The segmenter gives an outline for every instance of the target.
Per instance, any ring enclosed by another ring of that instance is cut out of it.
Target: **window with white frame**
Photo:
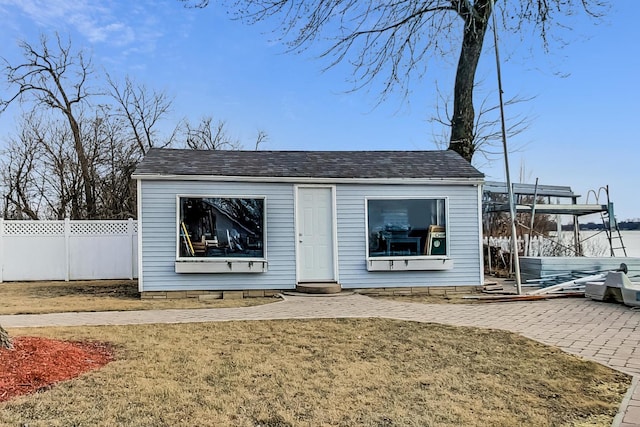
[[[205,197],[179,196],[178,201],[178,255],[180,259],[201,258],[242,258],[265,259],[265,198],[219,197]]]
[[[445,198],[413,198],[379,199],[370,198],[366,200],[367,212],[367,226],[368,258],[388,257],[448,256],[446,218],[447,220],[447,204]]]

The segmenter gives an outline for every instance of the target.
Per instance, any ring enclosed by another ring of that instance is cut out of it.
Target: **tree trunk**
[[[8,334],[8,333],[0,324],[0,349],[12,349],[13,347],[11,339]]]
[[[70,124],[74,141],[74,145],[75,149],[81,169],[81,171],[85,196],[86,208],[87,209],[86,216],[87,219],[94,219],[96,216],[96,206],[94,194],[93,177],[89,169],[89,164],[83,144],[78,123],[72,113],[70,105],[68,105],[66,110],[64,110]]]
[[[475,151],[474,134],[474,125],[475,113],[473,103],[473,94],[476,70],[482,50],[484,38],[488,25],[491,9],[490,0],[477,0],[471,10],[464,10],[459,13],[464,20],[464,35],[456,75],[454,90],[454,103],[453,116],[451,122],[451,133],[449,149],[455,151],[470,162]]]

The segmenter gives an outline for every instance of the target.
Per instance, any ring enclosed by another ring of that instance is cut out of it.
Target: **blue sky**
[[[355,150],[378,149],[408,150],[437,149],[434,141],[442,128],[428,119],[434,116],[437,99],[436,80],[441,93],[450,93],[458,55],[432,62],[422,80],[414,80],[411,94],[405,99],[397,93],[378,106],[378,86],[369,86],[363,90],[349,93],[351,70],[345,63],[323,72],[327,62],[317,58],[318,48],[299,54],[289,54],[270,32],[274,23],[251,27],[229,19],[215,2],[205,10],[184,9],[177,0],[139,0],[134,2],[119,0],[0,0],[0,31],[1,55],[11,61],[19,59],[17,40],[37,41],[40,33],[69,35],[74,47],[89,50],[98,74],[107,71],[115,77],[129,76],[148,87],[166,91],[174,100],[167,127],[187,116],[193,121],[207,115],[227,122],[230,131],[250,149],[258,130],[266,131],[270,139],[260,148],[275,150]],[[527,131],[509,140],[511,173],[514,181],[571,186],[580,195],[609,184],[618,219],[640,218],[639,176],[640,152],[638,133],[640,86],[636,83],[640,72],[640,27],[636,25],[637,0],[617,0],[599,25],[582,18],[570,21],[574,31],[567,34],[568,45],[546,56],[534,48],[534,55],[523,54],[533,43],[506,34],[499,44],[503,61],[503,86],[506,98],[517,95],[535,99],[507,110],[507,116],[526,115],[530,121]],[[486,91],[496,99],[495,60],[488,40],[479,73]],[[490,163],[478,155],[475,164],[491,180],[504,180],[504,162],[500,156]],[[0,140],[15,131],[15,107],[0,117]]]

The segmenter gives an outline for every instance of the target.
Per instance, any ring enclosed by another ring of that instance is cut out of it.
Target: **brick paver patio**
[[[64,313],[37,315],[0,315],[0,324],[7,328],[49,326],[106,325],[160,323],[180,323],[243,320],[349,317],[354,318],[375,317],[509,330],[549,345],[554,345],[566,351],[606,365],[634,376],[634,383],[613,424],[621,427],[640,426],[640,387],[637,382],[640,377],[640,311],[616,304],[596,302],[584,299],[558,299],[546,301],[476,304],[420,304],[377,299],[355,294],[323,297],[285,296],[284,301],[260,306],[238,308],[157,310],[110,312]]]

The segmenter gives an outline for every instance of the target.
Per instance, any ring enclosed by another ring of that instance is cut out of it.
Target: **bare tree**
[[[90,134],[95,136],[92,145],[98,149],[96,161],[98,208],[99,216],[106,219],[123,219],[135,217],[137,208],[135,183],[130,179],[133,172],[142,155],[137,144],[132,144],[124,137],[127,133],[124,123],[110,115],[108,107],[103,106],[98,109],[95,117],[88,125],[94,129]]]
[[[15,219],[34,219],[52,218],[63,219],[68,216],[75,218],[84,218],[84,209],[81,171],[78,163],[70,130],[65,125],[53,120],[48,120],[32,112],[24,115],[20,123],[20,134],[18,138],[10,139],[8,147],[2,154],[2,181],[5,191],[4,218]]]
[[[42,197],[37,190],[37,165],[39,157],[38,152],[38,141],[34,139],[27,128],[23,128],[19,139],[11,139],[7,148],[3,153],[2,166],[2,181],[5,189],[3,217],[7,219],[30,219],[35,220],[39,219],[39,205]]]
[[[88,88],[88,79],[92,73],[91,62],[82,51],[72,52],[70,41],[64,42],[57,33],[52,48],[45,36],[41,36],[39,45],[32,45],[25,41],[20,42],[25,62],[14,66],[4,59],[4,74],[9,85],[17,88],[15,94],[2,102],[1,112],[14,101],[33,101],[37,107],[49,108],[60,112],[66,120],[70,129],[83,180],[84,200],[88,219],[95,217],[96,211],[95,196],[90,164],[86,155],[77,115],[78,111],[92,94]]]
[[[499,113],[499,106],[492,102],[491,93],[484,93],[478,106],[474,124],[473,150],[476,155],[475,160],[481,155],[488,164],[502,154],[502,143],[501,120]],[[450,96],[442,93],[436,85],[437,98],[435,115],[428,120],[442,125],[442,134],[434,135],[434,143],[441,148],[446,148],[450,140],[450,125],[452,121],[451,100]],[[530,118],[523,114],[516,114],[506,118],[506,132],[509,137],[514,137],[526,131],[530,124]],[[514,96],[504,102],[505,108],[529,102],[535,97]],[[481,89],[479,83],[474,90],[478,94]],[[511,151],[517,151],[523,147],[512,147]]]
[[[188,120],[184,122],[186,142],[187,148],[199,150],[210,150],[239,149],[241,143],[236,139],[234,139],[228,134],[226,122],[221,120],[214,124],[212,116],[204,117],[195,126],[190,124]]]
[[[4,218],[12,219],[75,218],[85,218],[82,188],[83,181],[70,130],[65,126],[47,116],[42,117],[32,113],[23,117],[20,123],[20,138],[10,139],[8,148],[2,152],[0,171],[5,192]],[[99,107],[94,117],[77,116],[87,157],[91,166],[91,180],[95,186],[96,202],[96,212],[94,218],[122,219],[136,216],[136,189],[131,180],[131,175],[141,155],[136,145],[126,142],[125,133],[119,126],[123,123],[109,115],[107,107]]]
[[[164,92],[153,91],[126,78],[121,86],[107,75],[107,91],[88,90],[88,80],[91,75],[91,65],[82,52],[76,52],[56,34],[55,43],[50,43],[42,36],[38,45],[20,42],[25,57],[23,63],[14,66],[4,59],[4,77],[16,91],[8,98],[0,101],[0,113],[14,102],[25,102],[29,111],[18,123],[18,135],[8,139],[7,149],[0,152],[0,178],[4,187],[4,218],[18,219],[71,218],[77,219],[122,218],[135,217],[137,208],[135,186],[130,177],[137,164],[149,148],[169,146],[180,136],[190,148],[211,149],[240,149],[240,141],[229,136],[224,120],[215,124],[211,118],[204,118],[194,127],[186,121],[177,124],[168,136],[161,133],[160,125],[170,112],[171,100]],[[267,138],[267,133],[259,131],[255,143],[256,150]],[[94,104],[101,92],[108,95],[106,104]]]
[[[256,137],[255,146],[255,151],[259,150],[260,145],[267,142],[269,138],[267,133],[263,130],[259,130]]]
[[[242,148],[242,144],[239,139],[234,138],[229,135],[227,123],[223,119],[214,124],[212,116],[202,117],[199,123],[194,126],[187,120],[184,121],[185,144],[187,148],[199,150],[238,150]],[[268,135],[264,130],[259,130],[256,136],[255,143],[255,151],[259,149],[260,144],[265,143],[268,139]]]
[[[158,141],[157,127],[160,121],[165,118],[171,109],[172,99],[164,92],[149,91],[144,85],[137,85],[127,76],[123,83],[119,84],[107,74],[107,81],[110,94],[117,104],[115,114],[126,122],[133,142],[137,145],[141,153],[145,154],[149,148],[167,146],[171,144],[177,132],[177,127],[169,138],[164,141]]]
[[[38,189],[45,202],[44,215],[49,218],[63,219],[67,217],[76,219],[85,218],[83,207],[83,179],[70,130],[66,127],[62,126],[55,122],[41,123],[41,127],[33,130],[38,136],[38,150],[41,161],[38,170],[41,180]],[[96,194],[93,188],[91,193]]]
[[[453,94],[453,109],[451,113],[449,147],[471,162],[477,146],[474,142],[476,137],[475,107],[473,98],[476,72],[493,9],[493,0],[401,0],[390,2],[377,2],[346,0],[307,2],[291,0],[228,0],[236,18],[252,24],[276,17],[280,20],[276,27],[293,52],[298,52],[318,42],[330,41],[321,56],[329,60],[328,68],[346,60],[353,68],[353,78],[356,89],[381,79],[381,100],[398,87],[406,95],[411,91],[412,76],[422,77],[427,71],[428,58],[454,56],[456,42],[461,38]],[[592,17],[599,17],[604,11],[605,0],[530,0],[508,1],[496,0],[505,29],[514,34],[537,32],[545,50],[549,48],[552,32],[566,28],[566,23],[558,22],[557,17],[570,17],[581,11]],[[190,7],[207,7],[209,0],[180,0]]]

